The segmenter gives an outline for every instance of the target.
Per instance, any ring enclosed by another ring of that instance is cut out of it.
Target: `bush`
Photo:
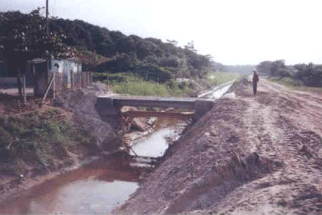
[[[140,81],[142,82],[129,82],[114,84],[112,87],[115,92],[121,94],[137,95],[150,96],[156,95],[159,96],[168,96],[169,94],[166,86],[155,83],[149,82],[144,82]]]
[[[181,82],[178,84],[179,89],[184,90],[188,87],[188,83],[185,81]]]
[[[290,70],[283,68],[278,68],[276,72],[275,71],[275,76],[283,78],[286,77],[290,77],[292,76],[292,72]]]
[[[68,117],[61,118],[62,110],[55,108],[50,108],[40,112],[36,111],[30,112],[26,114],[20,114],[17,116],[0,116],[0,123],[0,161],[4,161],[0,169],[0,173],[11,172],[10,168],[18,172],[19,172],[18,168],[24,165],[28,165],[33,167],[37,166],[41,168],[45,166],[50,166],[50,168],[55,168],[63,162],[70,158],[66,152],[72,148],[76,148],[77,145],[82,150],[88,142],[89,135],[84,130],[80,130],[74,126],[71,121],[73,119]],[[92,142],[91,148],[93,148],[94,142]],[[3,164],[7,164],[4,168]]]
[[[303,84],[300,80],[296,80],[291,77],[285,77],[281,79],[279,78],[274,77],[276,78],[272,78],[271,80],[285,85],[290,86],[302,86]]]
[[[151,65],[149,66],[137,66],[135,69],[131,71],[132,73],[141,77],[145,80],[148,81],[152,81],[160,83],[164,83],[168,81],[172,78],[172,74],[170,70],[167,69],[162,67],[158,67]]]
[[[307,65],[305,64],[299,64],[294,66],[298,71],[299,72],[295,73],[294,78],[303,82],[306,86],[315,87],[321,87],[322,85],[322,65],[315,65],[311,63]]]
[[[177,87],[177,83],[174,79],[170,79],[167,83],[167,86],[171,89],[175,89]]]

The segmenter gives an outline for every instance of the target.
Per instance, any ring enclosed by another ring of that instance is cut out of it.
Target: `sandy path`
[[[251,212],[256,213],[308,213],[319,213],[321,205],[320,184],[321,168],[317,165],[320,161],[319,151],[321,148],[321,123],[315,120],[320,117],[320,113],[322,106],[315,100],[320,99],[313,94],[308,93],[302,94],[295,92],[290,92],[282,86],[262,81],[259,88],[259,94],[254,98],[242,91],[238,94],[239,98],[247,102],[250,106],[245,112],[244,122],[246,127],[245,136],[248,141],[247,147],[261,156],[266,157],[272,160],[280,160],[284,166],[277,171],[262,178],[246,185],[243,191],[250,194],[246,194],[242,203],[231,207],[228,211],[240,213],[247,213]],[[268,186],[264,189],[257,189],[263,186]],[[229,200],[229,204],[235,201]],[[315,203],[310,204],[310,200]],[[223,208],[226,212],[227,208]]]
[[[322,96],[316,93],[292,91],[280,85],[261,80],[258,89],[258,95],[253,96],[251,84],[245,82],[236,88],[236,99],[223,99],[216,102],[215,107],[197,122],[193,127],[189,129],[172,149],[169,157],[145,180],[143,184],[131,199],[115,212],[144,214],[155,213],[175,213],[186,212],[198,214],[202,213],[267,214],[287,214],[299,213],[322,214],[322,208],[322,148]]]

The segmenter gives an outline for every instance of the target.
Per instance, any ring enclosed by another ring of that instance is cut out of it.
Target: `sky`
[[[142,37],[154,37],[166,42],[167,39],[177,41],[179,46],[183,46],[192,41],[199,54],[211,54],[214,61],[227,65],[242,65],[249,64],[256,65],[262,61],[284,59],[286,64],[309,63],[322,64],[322,44],[321,11],[322,1],[318,0],[197,0],[74,0],[49,0],[49,9],[50,15],[72,20],[77,19],[112,30],[120,31],[124,34],[129,35],[133,34]],[[35,8],[45,6],[46,0],[0,0],[0,11],[19,10],[24,13],[28,13]]]

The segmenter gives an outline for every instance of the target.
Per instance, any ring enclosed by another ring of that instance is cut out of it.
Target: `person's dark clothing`
[[[255,96],[257,92],[257,82],[253,82],[253,90]]]
[[[255,72],[254,71],[253,78],[253,91],[255,96],[257,92],[257,82],[259,81],[259,77],[257,73]]]

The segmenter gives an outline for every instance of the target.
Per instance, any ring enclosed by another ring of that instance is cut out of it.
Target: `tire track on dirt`
[[[129,201],[120,212],[125,213],[182,213],[203,214],[207,213],[242,214],[277,214],[302,213],[321,214],[322,210],[322,148],[322,140],[321,136],[322,122],[321,118],[322,106],[317,99],[310,100],[310,93],[305,93],[306,98],[290,92],[284,87],[261,80],[258,89],[258,94],[254,97],[250,82],[244,81],[235,89],[236,100],[225,99],[217,101],[213,109],[203,117],[184,135],[171,156],[148,178],[134,198]]]
[[[288,119],[289,110],[285,110],[285,102],[297,103],[299,105],[290,107],[294,109],[300,107],[299,112],[305,115],[312,114],[312,105],[309,109],[302,105],[303,100],[291,100],[292,96],[282,92],[275,88],[273,89],[267,82],[259,88],[258,96],[250,97],[248,93],[245,97],[245,92],[240,93],[242,99],[250,105],[245,112],[244,123],[246,126],[245,136],[251,146],[248,146],[251,151],[256,151],[260,157],[268,157],[271,159],[280,160],[284,163],[283,167],[275,172],[257,180],[244,185],[243,189],[239,188],[232,192],[232,196],[239,196],[239,199],[233,197],[227,196],[225,201],[232,202],[238,202],[233,206],[222,207],[220,212],[229,213],[248,213],[251,211],[257,213],[290,213],[289,206],[295,212],[305,213],[309,211],[313,213],[320,212],[320,196],[314,194],[312,198],[316,206],[307,207],[300,199],[311,198],[306,192],[309,190],[314,193],[321,189],[320,183],[321,169],[317,164],[316,160],[311,158],[319,156],[313,151],[320,151],[322,143],[320,140],[320,136],[311,131],[301,129],[292,124],[292,120]],[[315,110],[320,107],[314,105]],[[299,205],[301,209],[296,209]]]

